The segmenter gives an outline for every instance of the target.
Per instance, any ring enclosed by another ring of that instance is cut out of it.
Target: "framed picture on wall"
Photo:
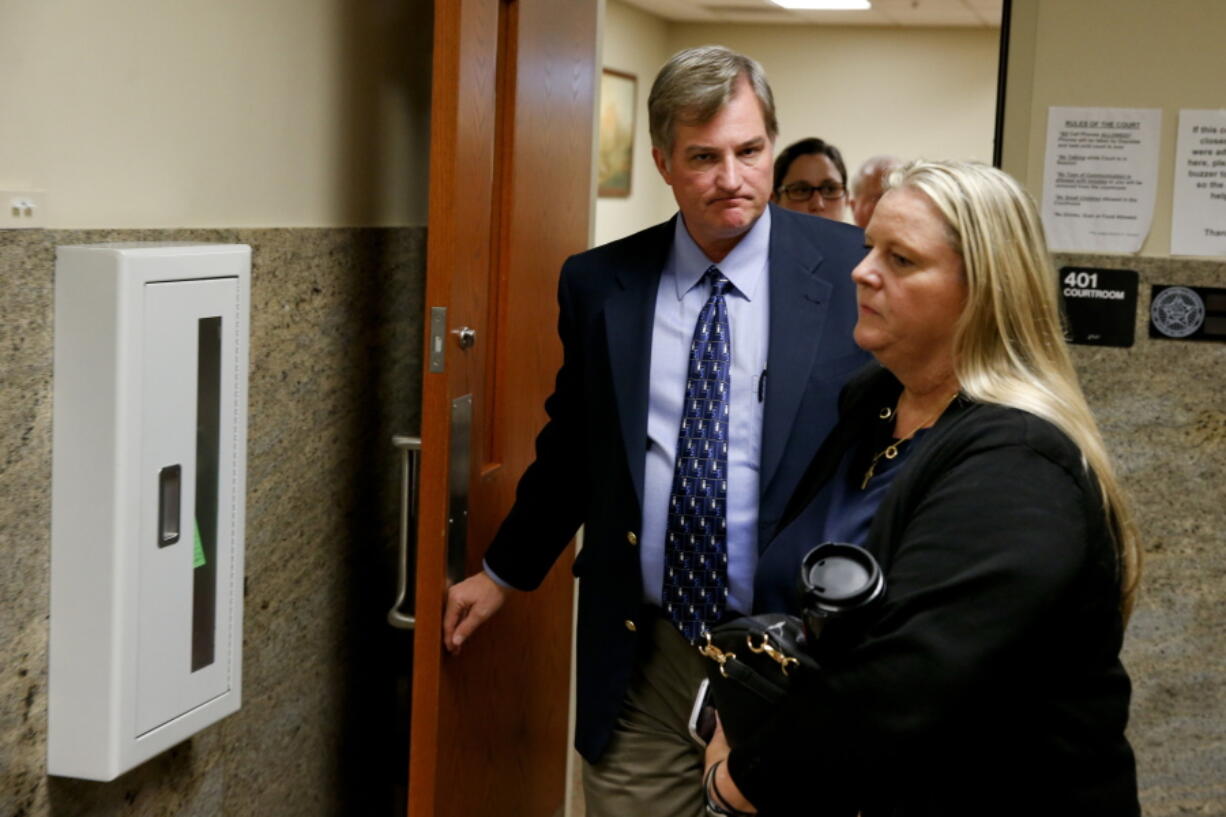
[[[605,68],[601,78],[598,161],[598,196],[603,197],[626,197],[630,196],[635,126],[636,102],[636,75]]]

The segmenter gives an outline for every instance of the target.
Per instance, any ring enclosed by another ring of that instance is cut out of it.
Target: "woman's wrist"
[[[720,790],[719,783],[719,771],[723,766],[724,776],[728,778],[728,783],[735,787],[727,773],[724,761],[720,760],[710,766],[704,778],[704,795],[707,814],[716,817],[753,817],[754,812],[745,811],[732,805]],[[738,793],[733,799],[745,800]],[[748,801],[744,801],[748,807]]]

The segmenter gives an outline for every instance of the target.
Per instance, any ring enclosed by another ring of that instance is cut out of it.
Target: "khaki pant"
[[[596,764],[583,763],[583,779],[587,817],[700,817],[704,812],[702,782],[704,750],[689,736],[688,723],[697,689],[704,675],[703,659],[667,619],[654,615],[641,628],[650,630],[654,648],[646,650],[635,669],[610,745]]]

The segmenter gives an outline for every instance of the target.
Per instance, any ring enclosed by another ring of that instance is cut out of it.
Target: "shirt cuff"
[[[483,560],[482,566],[485,574],[496,584],[500,587],[506,590],[512,590],[516,589],[514,586],[504,580],[490,568],[487,561]]]

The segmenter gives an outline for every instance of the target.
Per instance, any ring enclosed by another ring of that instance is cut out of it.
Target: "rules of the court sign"
[[[1158,161],[1162,112],[1158,109],[1133,109],[1050,107],[1049,112],[1043,194],[1041,212],[1050,248],[1057,251],[1135,253],[1141,249],[1152,224],[1156,196]]]

